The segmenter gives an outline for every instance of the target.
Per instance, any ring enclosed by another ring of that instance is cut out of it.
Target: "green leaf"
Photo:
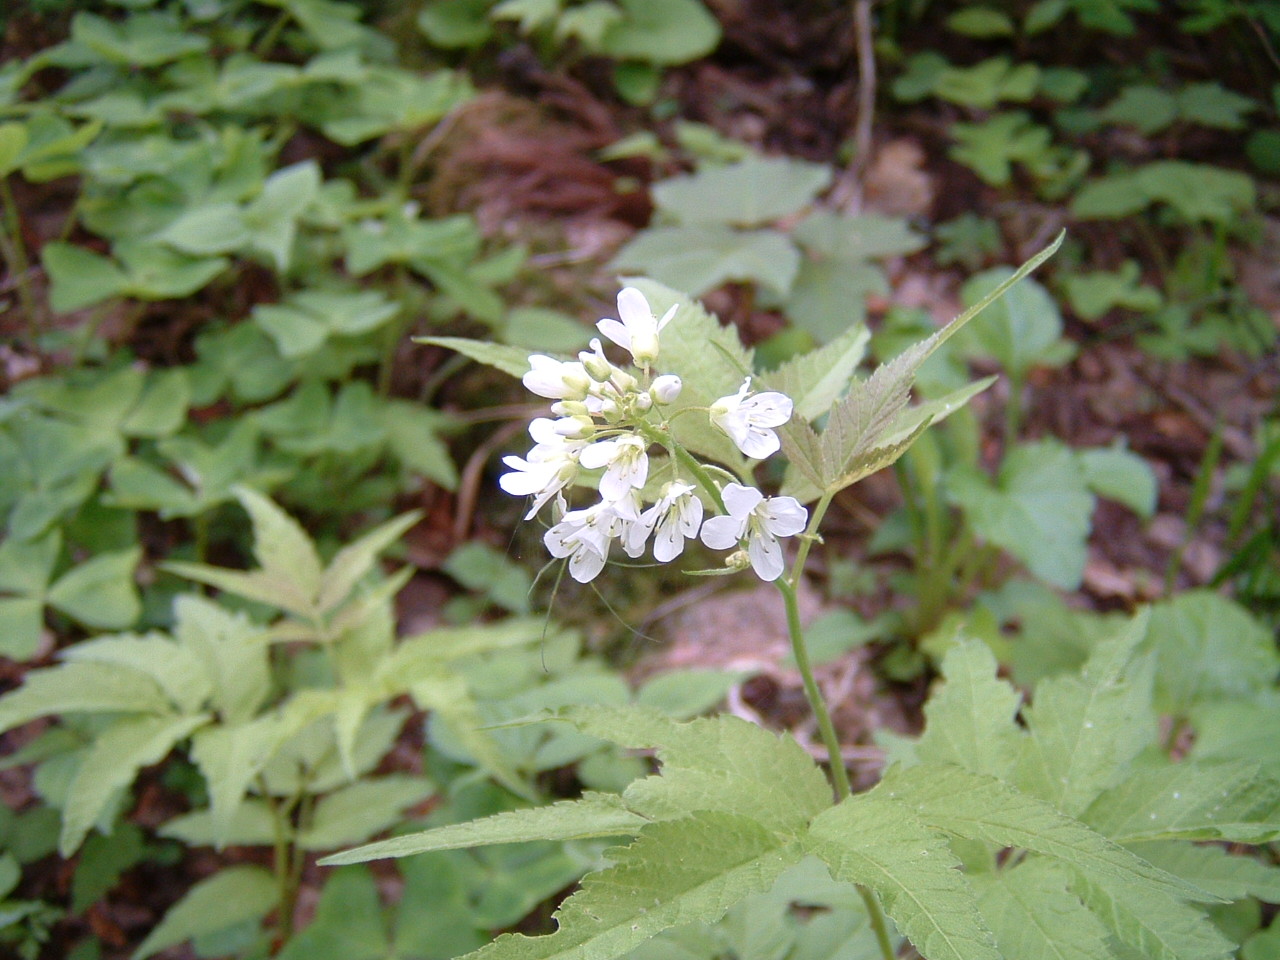
[[[419,30],[435,45],[448,49],[478,47],[488,40],[492,33],[492,28],[488,20],[489,0],[431,0],[419,12],[415,21]]]
[[[696,224],[688,226],[658,227],[643,231],[618,251],[610,265],[615,269],[644,273],[695,298],[728,282],[756,282],[783,296],[790,291],[801,265],[800,253],[784,234],[771,229],[741,230],[718,224]]]
[[[250,798],[240,804],[221,834],[216,832],[211,811],[206,809],[179,816],[165,822],[157,829],[158,835],[180,840],[189,846],[271,846],[277,838],[278,824],[267,801]]]
[[[806,257],[802,261],[783,305],[784,310],[793,325],[808,332],[820,343],[827,343],[846,330],[865,325],[867,298],[873,294],[888,294],[888,283],[880,267],[868,262]]]
[[[423,777],[393,774],[375,779],[359,781],[325,796],[316,806],[311,825],[299,835],[298,844],[304,850],[329,850],[349,844],[359,842],[396,824],[402,817],[404,810],[426,799],[433,791],[431,783]]]
[[[1032,122],[1028,114],[1022,111],[1009,111],[997,114],[980,123],[954,122],[948,131],[955,142],[948,152],[951,158],[973,170],[983,181],[994,186],[1003,186],[1011,182],[1014,162],[1034,168],[1052,154],[1052,132],[1047,128]]]
[[[462,354],[473,360],[495,368],[514,377],[520,378],[530,370],[528,350],[524,348],[456,337],[432,337],[413,337],[413,342],[447,348]]]
[[[1099,112],[1099,118],[1108,123],[1132,126],[1146,136],[1151,136],[1173,123],[1178,113],[1178,102],[1175,96],[1156,87],[1147,85],[1131,85],[1123,88],[1117,98]]]
[[[1069,275],[1065,281],[1065,290],[1073,310],[1084,320],[1095,321],[1117,307],[1145,313],[1158,309],[1164,302],[1159,289],[1141,283],[1141,269],[1135,260],[1126,260],[1116,272],[1096,271]]]
[[[584,879],[578,892],[565,901],[556,915],[559,929],[549,936],[531,938],[518,934],[507,934],[468,956],[472,960],[564,960],[577,956],[608,960],[618,957],[663,930],[683,923],[716,921],[736,901],[769,888],[782,872],[800,859],[800,851],[750,819],[726,813],[700,811],[678,820],[648,824],[631,846],[610,850],[611,866]]]
[[[999,10],[983,6],[967,7],[950,15],[945,22],[949,29],[967,36],[986,38],[1013,36],[1015,32],[1015,25],[1008,15]]]
[[[1231,91],[1214,80],[1189,85],[1178,92],[1177,101],[1180,118],[1186,121],[1224,130],[1243,130],[1248,124],[1247,115],[1258,109],[1258,103],[1253,99]]]
[[[1099,797],[1083,815],[1083,820],[1121,843],[1169,839],[1224,840],[1246,843],[1265,843],[1280,835],[1280,782],[1259,775],[1258,764],[1241,761],[1230,763],[1178,763],[1139,771]]]
[[[322,572],[320,560],[313,543],[299,523],[260,493],[250,487],[234,487],[235,495],[251,518],[254,532],[254,554],[265,574],[292,581],[301,596],[311,602],[318,594],[321,586]]]
[[[850,327],[827,345],[793,358],[764,376],[770,389],[782,392],[793,400],[795,415],[809,421],[816,419],[828,411],[847,389],[852,376],[865,354],[870,332],[864,326],[856,325]]]
[[[721,34],[718,22],[698,0],[617,0],[627,16],[607,29],[601,41],[601,52],[611,57],[622,60],[634,59],[657,65],[686,63],[710,53],[718,44]]]
[[[0,125],[0,179],[7,177],[19,168],[19,159],[25,150],[29,139],[26,128],[21,122],[7,122]]]
[[[456,490],[459,482],[458,473],[448,448],[439,434],[445,420],[439,413],[414,402],[389,400],[383,403],[381,408],[382,420],[386,430],[388,447],[405,466],[448,490]]]
[[[734,164],[708,168],[694,174],[675,177],[661,182],[653,187],[654,202],[661,211],[680,224],[730,225],[744,227],[759,227],[802,210],[830,185],[832,174],[830,167],[787,158],[764,158],[750,157]]]
[[[559,714],[583,732],[631,748],[656,747],[663,773],[633,782],[622,794],[628,808],[646,817],[661,819],[678,817],[692,810],[713,810],[746,817],[777,831],[799,830],[810,818],[831,805],[831,788],[811,757],[788,735],[780,736],[735,717],[723,716],[678,723],[652,710],[583,706],[561,710]]]
[[[1067,887],[1069,876],[1060,865],[1033,857],[1006,869],[971,876],[982,914],[991,926],[1003,956],[1020,960],[1111,960],[1115,955],[1109,946],[1107,929]]]
[[[41,716],[80,712],[170,713],[171,705],[160,687],[153,679],[134,670],[110,664],[70,662],[59,666],[28,672],[21,687],[0,698],[0,733]]]
[[[1081,583],[1086,557],[1086,544],[1095,502],[1074,452],[1054,440],[1046,439],[1035,443],[1019,445],[1006,455],[994,484],[974,469],[957,470],[951,478],[947,493],[964,510],[967,521],[978,536],[1006,550],[1024,562],[1032,573],[1049,583],[1070,590]]]
[[[531,609],[529,597],[532,587],[532,579],[525,568],[515,563],[503,552],[485,543],[472,539],[451,552],[443,567],[444,571],[466,588],[481,594],[494,603],[514,613],[528,614]]]
[[[1269,903],[1280,901],[1280,867],[1262,862],[1247,854],[1236,854],[1220,846],[1195,844],[1179,841],[1133,843],[1132,848],[1149,863],[1194,883],[1198,887],[1226,901],[1237,901],[1252,896]]]
[[[96,737],[78,766],[68,789],[62,810],[63,824],[58,850],[65,859],[73,854],[118,792],[129,785],[142,767],[153,765],[163,759],[175,745],[211,719],[207,714],[182,717],[149,717],[119,720]]]
[[[296,730],[295,725],[275,715],[267,715],[254,720],[237,724],[224,724],[199,731],[192,740],[191,757],[208,783],[216,845],[220,848],[229,834],[236,811],[243,800],[249,785]]]
[[[80,915],[96,902],[103,899],[116,885],[122,874],[148,857],[149,850],[140,827],[133,823],[119,823],[109,836],[94,834],[87,838],[81,851],[72,881],[70,913]]]
[[[916,252],[927,245],[927,239],[913,230],[905,219],[868,214],[852,216],[821,209],[811,213],[793,229],[792,236],[810,252],[824,258],[835,259],[846,263],[904,255]]]
[[[270,871],[256,866],[240,865],[226,868],[194,885],[167,913],[133,954],[131,960],[141,960],[192,938],[216,932],[241,923],[259,919],[274,909],[278,899],[278,884]]]
[[[120,430],[129,436],[151,438],[165,437],[177,433],[186,422],[191,399],[190,381],[186,371],[180,367],[150,372],[147,379],[144,393],[121,424]]]
[[[152,678],[182,713],[196,713],[213,690],[212,682],[199,658],[187,648],[158,633],[139,636],[127,634],[97,638],[79,642],[66,650],[63,656],[67,663],[106,663],[129,668]]]
[[[1037,365],[1057,366],[1065,360],[1060,345],[1063,322],[1056,304],[1046,290],[1034,280],[1028,279],[1012,289],[971,324],[962,335],[963,349],[969,356],[991,356],[1017,381],[1024,382],[1029,371]],[[967,303],[977,302],[1008,278],[1010,271],[1006,268],[995,268],[972,277],[962,288],[962,299]]]
[[[1155,738],[1155,717],[1151,702],[1151,672],[1146,657],[1131,663],[1135,649],[1147,632],[1149,615],[1145,612],[1135,617],[1127,626],[1096,646],[1080,676],[1066,675],[1047,678],[1038,683],[1033,704],[1022,713],[1030,735],[1025,741],[1014,781],[1020,789],[1051,802],[1069,816],[1078,816],[1105,790],[1124,779],[1128,763]]]
[[[51,283],[50,302],[54,312],[66,313],[99,303],[120,294],[129,282],[124,271],[108,258],[78,246],[58,241],[50,241],[41,250],[42,263]]]
[[[587,792],[580,800],[561,801],[548,806],[502,812],[482,819],[439,827],[370,844],[323,858],[321,864],[332,866],[390,857],[403,857],[430,851],[460,849],[495,844],[543,840],[558,841],[614,836],[635,836],[650,820],[627,809],[622,798],[616,795]]]
[[[373,567],[379,555],[399,539],[411,527],[421,519],[420,511],[410,511],[371,530],[338,551],[321,575],[317,597],[317,608],[324,613],[337,607],[348,598],[353,589]]]
[[[931,695],[925,706],[926,729],[916,746],[917,757],[925,763],[953,763],[971,772],[1006,779],[1013,769],[1022,736],[1016,723],[1021,697],[1014,688],[997,677],[998,666],[988,646],[980,640],[965,639],[951,648],[941,664],[945,683]]]
[[[1104,888],[1085,882],[1072,884],[1092,913],[1100,918],[1116,940],[1130,948],[1129,955],[1147,960],[1226,960],[1233,955],[1235,945],[1225,938],[1201,910],[1167,897],[1154,897],[1126,888]]]
[[[886,912],[923,957],[933,960],[1001,960],[992,935],[978,911],[974,895],[944,839],[914,818],[903,804],[859,794],[820,814],[813,821],[805,847],[825,861],[834,879],[866,886],[878,893]]]
[[[89,626],[107,628],[123,628],[131,625],[141,613],[141,605],[132,575],[141,556],[141,547],[136,547],[125,551],[102,553],[71,569],[49,588],[47,600],[52,606],[76,620]]]
[[[229,201],[190,207],[155,238],[179,251],[196,256],[204,256],[230,253],[245,245],[252,234],[238,205]]]
[[[351,868],[334,872],[327,879],[311,924],[288,942],[278,956],[282,960],[383,960],[395,956],[410,956],[395,951],[387,935],[384,913],[377,886],[371,873],[366,868]]]
[[[948,765],[922,764],[906,769],[892,769],[876,789],[877,796],[886,794],[910,809],[911,814],[929,827],[959,837],[986,842],[998,848],[1013,847],[1027,849],[1067,864],[1080,874],[1105,887],[1124,887],[1171,897],[1206,896],[1193,885],[1153,867],[1117,843],[1055,809],[1050,803],[1022,794],[1005,782]]]
[[[1280,658],[1270,631],[1239,604],[1208,589],[1186,592],[1153,607],[1149,643],[1157,659],[1156,698],[1160,711],[1184,717],[1200,703],[1244,698],[1268,688],[1280,667]]]
[[[724,699],[730,688],[744,680],[749,674],[744,671],[726,671],[711,669],[686,669],[661,673],[646,682],[636,694],[636,704],[641,707],[656,709],[676,719],[689,719],[709,711]]]

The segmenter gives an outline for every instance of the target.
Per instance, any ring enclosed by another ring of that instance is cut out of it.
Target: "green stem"
[[[7,177],[0,177],[0,204],[3,208],[3,231],[0,235],[0,250],[16,289],[20,303],[27,319],[28,334],[34,347],[38,337],[38,306],[31,290],[28,276],[30,265],[21,233],[21,226],[14,197]]]
[[[807,558],[823,518],[832,501],[834,492],[823,493],[814,508],[789,576],[774,581],[784,600],[792,653],[801,675],[806,697],[814,714],[827,751],[837,804],[853,794],[848,772],[843,761],[839,740],[827,706],[813,672],[800,620],[797,591]],[[855,884],[865,906],[883,960],[894,960],[895,951],[889,936],[884,912],[874,892],[862,884]]]

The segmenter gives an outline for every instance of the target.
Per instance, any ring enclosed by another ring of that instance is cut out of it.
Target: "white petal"
[[[604,567],[605,557],[590,549],[580,549],[571,556],[569,564],[569,571],[573,579],[581,583],[587,583],[594,579]]]
[[[793,401],[784,394],[777,392],[764,392],[748,398],[742,406],[748,413],[748,417],[754,424],[764,427],[775,427],[786,423],[791,417],[793,410]]]
[[[629,328],[639,325],[654,324],[653,312],[642,292],[634,287],[625,287],[618,293],[617,302],[619,316],[624,324]]]
[[[754,459],[765,459],[778,451],[781,446],[781,441],[777,434],[771,430],[763,429],[756,427],[750,427],[739,436],[730,432],[730,436],[743,454]]]
[[[630,351],[631,343],[631,336],[626,326],[617,320],[610,318],[605,318],[597,322],[596,327],[604,336],[617,345]]]
[[[685,537],[682,533],[676,517],[670,515],[657,525],[655,534],[653,551],[655,559],[661,562],[669,562],[682,553],[684,546]]]
[[[660,332],[669,323],[676,313],[679,307],[679,304],[673,304],[666,312],[663,316],[657,323],[657,328]]]
[[[808,521],[808,512],[795,498],[784,496],[772,498],[759,510],[764,519],[764,528],[776,536],[790,536],[802,533]]]
[[[729,483],[722,489],[722,496],[726,509],[731,517],[745,524],[746,518],[764,498],[762,493],[758,489],[735,483]]]
[[[610,463],[618,455],[619,437],[595,442],[584,448],[579,455],[579,464],[588,469],[599,469]]]
[[[701,527],[700,538],[705,545],[714,549],[729,549],[737,546],[746,528],[746,519],[739,520],[731,516],[717,516],[706,520]]]
[[[751,538],[748,544],[748,553],[753,569],[762,580],[769,581],[776,580],[783,573],[784,565],[782,549],[778,541],[769,535],[765,534]]]

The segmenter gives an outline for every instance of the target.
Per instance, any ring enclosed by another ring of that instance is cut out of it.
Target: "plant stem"
[[[6,264],[26,318],[28,333],[34,349],[38,336],[38,307],[30,286],[29,273],[30,267],[21,231],[21,225],[14,197],[7,177],[0,177],[0,204],[3,208],[3,229],[0,233],[0,251]]]
[[[797,590],[809,552],[823,518],[834,496],[832,491],[823,494],[815,506],[789,576],[774,582],[783,596],[793,656],[801,674],[806,697],[815,716],[827,752],[837,803],[847,799],[852,793],[848,772],[844,764],[839,741],[830,713],[814,676],[799,616]],[[883,960],[894,960],[895,951],[889,936],[885,916],[875,893],[864,885],[855,884],[865,906]]]

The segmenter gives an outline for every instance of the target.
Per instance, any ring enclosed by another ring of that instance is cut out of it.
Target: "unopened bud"
[[[601,342],[598,338],[593,338],[590,342],[591,351],[582,351],[578,354],[579,359],[587,373],[594,381],[601,383],[609,381],[616,371],[604,355]]]
[[[551,410],[557,417],[576,417],[581,416],[590,418],[590,410],[585,402],[578,400],[561,400],[551,405]]]
[[[596,425],[590,416],[570,416],[555,421],[554,431],[557,435],[571,439],[581,439],[591,436],[595,431]]]
[[[740,549],[732,553],[725,558],[724,564],[726,568],[737,570],[744,570],[750,567],[751,563],[750,557],[747,551]]]
[[[643,413],[647,411],[652,407],[653,401],[649,393],[635,393],[631,395],[631,405],[634,410],[638,412]]]
[[[649,392],[655,402],[664,405],[672,403],[680,396],[682,388],[682,381],[679,376],[669,374],[656,377]]]

